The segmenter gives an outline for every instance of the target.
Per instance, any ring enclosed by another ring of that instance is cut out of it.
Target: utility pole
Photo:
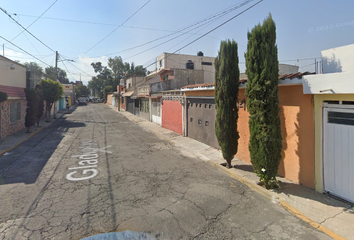
[[[53,80],[57,82],[58,81],[57,76],[57,71],[58,57],[58,51],[56,51],[56,55],[55,66],[55,80]],[[56,102],[54,102],[54,114],[53,118],[56,119]]]
[[[3,55],[5,58],[4,47],[4,43],[3,46]]]

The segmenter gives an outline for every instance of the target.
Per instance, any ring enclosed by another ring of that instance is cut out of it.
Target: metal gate
[[[220,149],[215,133],[216,108],[215,99],[196,99],[188,98],[187,111],[187,136],[188,136],[216,148]]]
[[[140,99],[135,99],[135,111],[134,109],[135,113],[134,114],[138,116],[140,115]]]
[[[152,99],[152,106],[151,110],[152,122],[156,123],[160,125],[161,125],[161,103],[160,99]]]
[[[133,114],[134,114],[134,110],[135,100],[130,98],[131,97],[127,97],[126,105],[127,107],[127,111],[128,111]]]
[[[342,108],[335,108],[329,107],[323,109],[323,131],[324,135],[323,142],[323,155],[324,163],[323,161],[324,177],[324,190],[332,194],[349,201],[354,202],[354,109]]]

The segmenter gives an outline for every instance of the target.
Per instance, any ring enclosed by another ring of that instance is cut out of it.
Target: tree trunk
[[[228,169],[232,168],[231,161],[232,160],[226,160],[227,162],[226,166]]]

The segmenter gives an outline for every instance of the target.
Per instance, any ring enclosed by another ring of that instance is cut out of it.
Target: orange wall
[[[279,167],[278,174],[300,184],[310,188],[314,188],[314,115],[312,95],[304,95],[302,85],[298,85],[294,86],[279,86],[280,116],[283,142],[282,159]],[[250,163],[250,157],[248,149],[249,133],[248,120],[249,116],[248,112],[243,109],[239,109],[238,131],[240,135],[238,151],[236,157]],[[239,99],[244,99],[245,89],[240,89],[239,94]]]
[[[111,94],[108,94],[107,97],[107,104],[112,105],[112,98]]]
[[[162,103],[162,127],[169,129],[173,131],[182,135],[182,106],[179,101],[175,101],[163,100]]]

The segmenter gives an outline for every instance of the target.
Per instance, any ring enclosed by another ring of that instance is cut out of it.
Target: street
[[[140,232],[148,232],[158,239],[330,239],[329,237],[286,211],[281,207],[210,165],[199,159],[185,156],[170,142],[160,139],[135,123],[128,120],[105,104],[92,104],[80,106],[70,114],[65,115],[8,154],[0,157],[0,239],[79,239],[96,234],[129,230]]]

